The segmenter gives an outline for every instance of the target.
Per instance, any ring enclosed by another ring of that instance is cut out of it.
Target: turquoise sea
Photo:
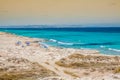
[[[78,48],[78,49],[82,48],[95,49],[99,50],[102,54],[119,55],[120,55],[120,27],[115,27],[99,28],[89,28],[85,27],[87,28],[1,28],[0,31],[8,32],[23,36],[25,36],[35,38],[42,38],[46,39],[46,42],[44,42],[50,46],[53,46],[69,48]]]

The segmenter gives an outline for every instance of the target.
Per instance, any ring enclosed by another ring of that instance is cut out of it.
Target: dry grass
[[[79,77],[79,76],[72,72],[70,72],[66,70],[64,70],[64,74],[65,73],[73,77]]]
[[[93,56],[89,55],[85,56],[80,54],[73,54],[71,55],[66,58],[64,58],[54,63],[56,64],[63,67],[74,68],[97,68],[104,67],[109,66],[107,67],[112,66],[116,66],[120,65],[119,59],[120,61],[120,57],[113,57],[113,58],[105,56]],[[110,63],[111,59],[115,60],[115,62],[111,62]],[[108,62],[105,62],[106,61]]]
[[[115,68],[114,73],[120,73],[120,67],[116,67],[118,68]]]
[[[50,65],[48,62],[45,62],[45,64]]]
[[[57,62],[56,63],[56,64],[63,67],[74,68],[81,68],[79,67],[84,68],[88,68],[92,67],[90,68],[95,67],[97,68],[103,66],[107,66],[107,64],[103,63],[96,63],[90,62],[92,63],[82,62],[75,62],[67,64],[64,64],[59,61]]]
[[[49,70],[45,69],[40,69],[42,70],[32,70],[26,71],[12,72],[5,72],[0,74],[0,80],[13,80],[26,79],[26,78],[30,79],[31,78],[32,79],[33,77],[33,80],[36,78],[41,77],[47,77],[52,75],[56,75],[54,73]]]
[[[19,80],[20,79],[30,77],[35,75],[31,72],[26,72],[28,71],[24,72],[19,72],[11,73],[7,73],[7,72],[0,75],[0,80]]]
[[[34,63],[24,59],[17,60],[16,58],[14,61],[14,57],[12,61],[12,59],[9,59],[9,62],[16,63],[18,64],[19,62],[19,64],[23,62],[26,64],[26,68],[28,63],[29,65],[28,64],[29,68],[27,69],[19,69],[23,67],[19,67],[23,65],[17,66],[11,66],[13,67],[9,66],[0,68],[0,80],[34,80],[40,77],[42,78],[45,77],[53,76],[57,76],[55,73],[45,68],[39,64],[35,62]]]

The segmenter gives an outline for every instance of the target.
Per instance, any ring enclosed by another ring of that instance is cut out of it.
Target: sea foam
[[[57,40],[53,39],[48,40],[52,42],[57,42]]]
[[[63,45],[74,45],[74,43],[72,43],[62,42],[58,41],[57,43]]]

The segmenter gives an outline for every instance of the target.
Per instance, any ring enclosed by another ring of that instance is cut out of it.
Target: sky
[[[0,26],[8,25],[58,25],[78,25],[95,24],[120,24],[120,0],[0,0]]]

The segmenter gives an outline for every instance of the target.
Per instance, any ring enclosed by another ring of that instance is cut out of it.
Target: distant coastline
[[[120,27],[54,27],[48,26],[50,27],[0,27],[1,30],[23,30],[21,29],[28,30],[52,30],[65,31],[77,31],[90,32],[116,32],[120,33]]]
[[[98,28],[96,27],[101,28],[99,27],[103,28],[107,28],[105,27],[109,28],[113,28],[111,27],[116,28],[120,27],[120,24],[118,23],[113,23],[109,24],[111,23],[107,24],[108,23],[104,24],[83,24],[85,25],[81,24],[72,24],[74,25],[70,24],[59,24],[61,25],[57,24],[53,24],[49,25],[48,24],[44,25],[46,24],[40,25],[0,25],[0,28]]]

